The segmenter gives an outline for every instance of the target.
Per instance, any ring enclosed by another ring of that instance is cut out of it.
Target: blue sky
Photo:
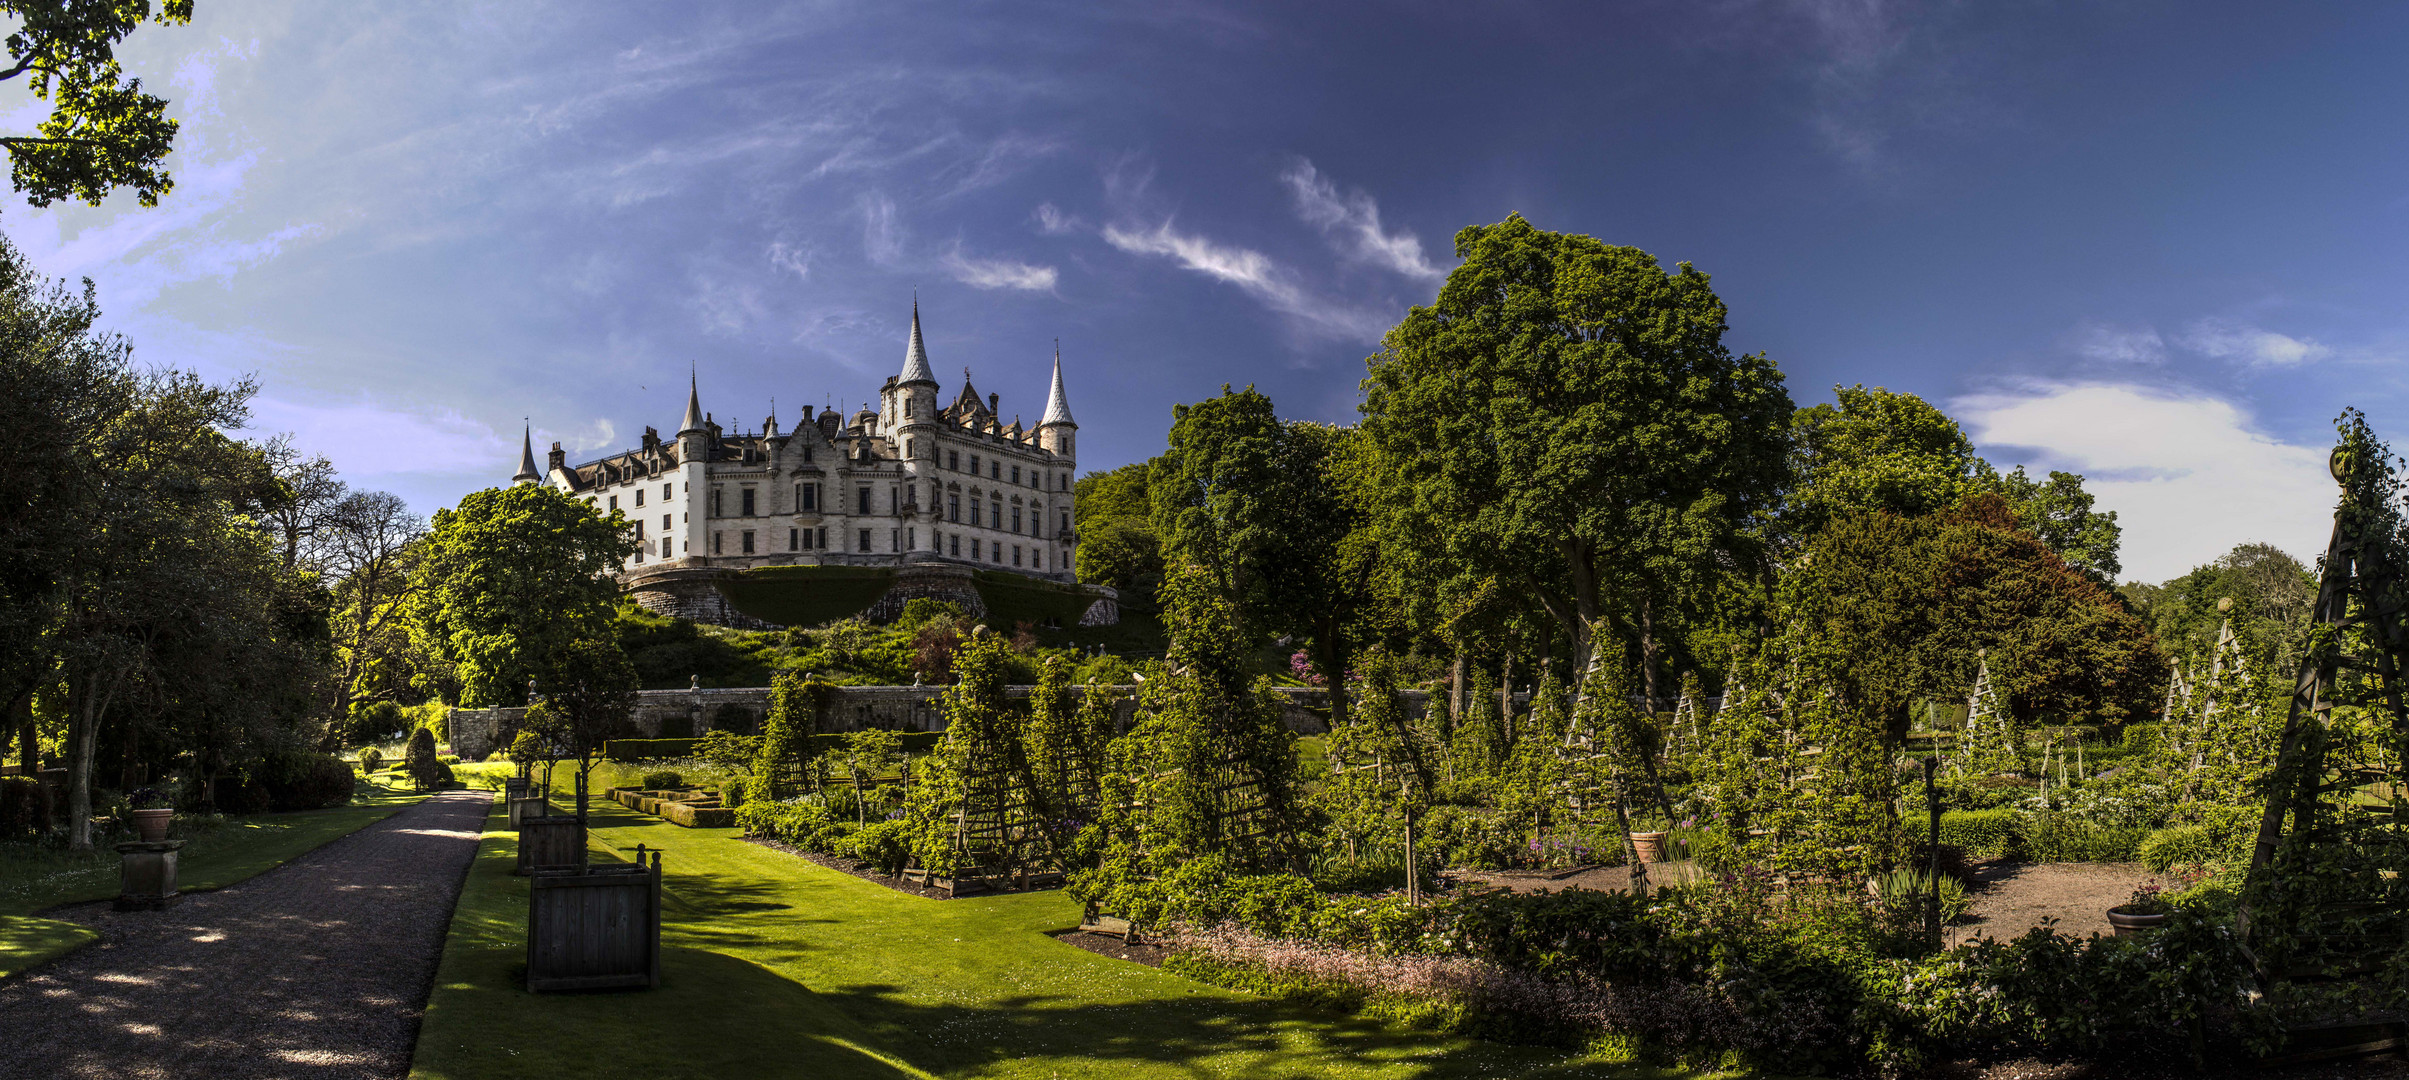
[[[148,361],[261,379],[256,423],[332,456],[348,477],[431,510],[514,469],[520,418],[588,458],[675,423],[690,368],[709,409],[732,428],[867,398],[898,367],[915,288],[933,362],[950,386],[962,369],[1032,423],[1059,338],[1086,468],[1111,467],[1158,451],[1172,404],[1253,382],[1296,418],[1348,420],[1377,336],[1453,267],[1452,232],[1510,214],[1698,265],[1732,307],[1731,346],[1772,355],[1803,405],[1855,381],[1916,392],[1959,415],[1994,461],[2079,470],[2125,523],[2127,576],[2160,580],[2248,539],[2316,555],[2331,502],[2321,466],[2334,413],[2355,404],[2405,444],[2409,195],[2409,8],[2369,5],[1808,3],[1098,5],[201,3],[194,26],[142,30],[125,54],[185,122],[164,205],[0,209],[0,226],[50,274],[94,277],[110,319]]]

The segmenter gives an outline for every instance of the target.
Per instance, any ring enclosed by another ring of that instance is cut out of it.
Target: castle
[[[684,415],[672,441],[647,426],[640,447],[571,467],[557,441],[540,472],[527,435],[515,483],[547,483],[608,512],[624,514],[642,545],[621,569],[621,583],[645,606],[707,621],[742,625],[743,617],[711,607],[725,602],[699,586],[751,568],[790,565],[898,567],[924,582],[945,577],[967,582],[970,570],[1003,571],[1065,583],[1074,581],[1076,533],[1073,508],[1076,425],[1070,413],[1057,349],[1048,401],[1036,426],[1002,422],[996,394],[982,398],[967,379],[951,404],[939,405],[940,387],[925,352],[916,302],[903,366],[881,389],[878,410],[864,408],[848,419],[829,408],[782,434],[773,411],[758,433],[729,434],[700,405],[698,382],[691,382]]]

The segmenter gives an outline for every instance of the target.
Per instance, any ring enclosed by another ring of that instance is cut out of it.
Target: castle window
[[[1011,468],[1011,482],[1016,485],[1021,484],[1021,470],[1020,466],[1016,465]]]
[[[711,491],[710,510],[712,516],[722,516],[722,490],[716,488]]]
[[[917,550],[917,545],[916,528],[909,527],[905,530],[906,536],[906,550]]]
[[[741,532],[741,549],[743,554],[753,554],[755,550],[755,533],[749,529]]]
[[[805,463],[811,463],[813,460],[813,448],[807,444],[804,448],[803,459]]]
[[[957,523],[961,521],[961,502],[959,494],[950,494],[946,497],[947,515],[947,520]]]
[[[800,506],[806,510],[817,510],[819,484],[806,484],[800,486]]]
[[[716,555],[721,553],[721,534],[715,531],[712,535],[712,553]]]
[[[812,547],[816,549],[825,549],[827,545],[826,529],[822,527],[815,530],[813,536]]]
[[[1021,508],[1015,505],[1012,510],[1012,530],[1016,533],[1020,532],[1022,527],[1022,519]]]
[[[980,457],[976,454],[972,454],[970,458],[970,467],[969,472],[975,475],[980,471]]]
[[[800,550],[800,529],[790,528],[789,545],[789,551],[795,551]]]
[[[954,471],[960,471],[960,456],[958,451],[947,451],[947,469]]]
[[[958,533],[950,537],[949,542],[950,554],[954,557],[959,557],[961,553],[960,536]]]
[[[674,485],[671,483],[665,483],[662,499],[667,500],[674,498]]]
[[[1071,528],[1070,523],[1070,513],[1067,511],[1060,513],[1058,535],[1068,534]]]
[[[1002,560],[1002,547],[1000,542],[991,542],[990,547],[990,561],[1000,563]]]
[[[1022,565],[1022,547],[1016,544],[1012,549],[1012,565],[1017,567]]]
[[[980,503],[977,495],[974,491],[970,505],[970,524],[975,527],[981,525]]]
[[[741,490],[741,496],[742,516],[748,517],[755,516],[755,489],[748,487]]]
[[[858,552],[867,553],[871,551],[871,529],[860,529],[858,533]]]
[[[644,489],[638,487],[634,493],[634,506],[641,507],[644,505],[645,495]]]
[[[861,515],[868,515],[872,513],[872,488],[867,486],[858,487],[857,496],[857,513]]]
[[[618,496],[609,496],[609,510],[616,511],[619,509],[618,502]]]
[[[1002,466],[1000,462],[991,461],[990,465],[991,479],[1000,479]]]
[[[912,458],[916,456],[916,440],[908,438],[904,440],[904,457],[908,458]]]
[[[992,527],[1001,529],[1004,521],[1002,501],[998,500],[990,502]]]
[[[661,540],[661,557],[666,558],[670,558],[674,554],[672,545],[673,541],[671,537],[664,536]]]
[[[664,514],[663,519],[662,531],[666,534],[672,530],[672,519],[670,515]]]

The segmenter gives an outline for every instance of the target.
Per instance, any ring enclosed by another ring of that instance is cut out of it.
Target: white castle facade
[[[968,378],[950,405],[939,402],[940,386],[926,356],[916,303],[902,369],[881,387],[878,410],[863,409],[848,419],[830,408],[782,433],[773,413],[758,433],[729,434],[703,409],[694,384],[672,441],[647,426],[640,447],[571,467],[557,441],[541,471],[527,440],[515,482],[547,484],[626,517],[642,546],[620,575],[630,587],[672,571],[729,571],[780,565],[901,566],[933,565],[1010,572],[1062,582],[1074,581],[1076,534],[1073,505],[1076,436],[1057,351],[1046,408],[1035,427],[1002,423],[995,394],[982,400]]]

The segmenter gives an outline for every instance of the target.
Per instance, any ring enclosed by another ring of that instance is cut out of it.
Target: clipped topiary
[[[416,789],[422,792],[434,790],[449,772],[438,759],[434,732],[422,726],[412,734],[404,753],[404,766]]]
[[[372,746],[361,749],[358,755],[359,768],[363,775],[372,775],[383,767],[384,761],[381,751]]]
[[[646,773],[642,779],[642,787],[647,790],[665,790],[676,789],[684,786],[684,778],[679,772],[667,770]]]

